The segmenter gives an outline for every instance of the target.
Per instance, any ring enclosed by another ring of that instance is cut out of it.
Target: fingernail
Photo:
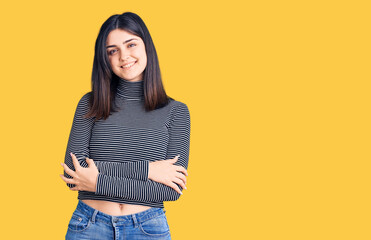
[[[70,156],[72,156],[72,152],[70,152]]]
[[[184,188],[187,189],[186,185]]]
[[[181,195],[184,193],[180,192]]]
[[[63,163],[61,163],[61,166],[63,166]]]

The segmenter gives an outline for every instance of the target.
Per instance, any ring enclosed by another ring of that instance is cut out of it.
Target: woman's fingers
[[[179,188],[176,184],[172,182],[172,184],[171,182],[169,186],[179,193],[180,194],[182,194],[181,190]]]
[[[186,187],[182,179],[178,178],[176,178],[172,181],[178,184],[184,189],[186,189]]]
[[[70,154],[72,158],[73,164],[75,168],[75,170],[79,170],[77,169],[81,167],[81,166],[76,157],[73,153],[70,153]]]
[[[187,171],[184,167],[178,165],[174,165],[176,166],[176,170],[179,172],[181,172],[185,175],[188,176],[188,172]]]
[[[62,163],[61,164],[67,174],[73,177],[73,178],[76,177],[76,173],[67,166],[66,164]]]
[[[62,175],[60,175],[63,180],[67,183],[74,184],[75,186],[76,187],[68,188],[73,191],[78,191],[79,189],[79,188],[76,183],[74,179],[67,178],[61,174]]]
[[[167,159],[167,161],[171,161],[169,162],[174,163],[178,161],[179,155],[176,156],[172,159]]]
[[[183,173],[177,172],[176,175],[177,178],[181,179],[184,183],[186,186],[187,182],[185,175],[181,174]]]
[[[75,180],[74,179],[66,178],[65,176],[61,175],[60,176],[66,183],[75,184]]]
[[[78,191],[80,189],[76,186],[72,188],[68,188],[73,191]]]

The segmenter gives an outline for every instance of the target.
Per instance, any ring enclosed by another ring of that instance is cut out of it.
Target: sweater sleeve
[[[172,188],[168,186],[149,179],[146,181],[142,181],[125,177],[115,177],[100,173],[98,177],[96,188],[96,194],[114,197],[118,197],[131,200],[151,202],[174,201],[180,197],[180,194]],[[169,125],[169,139],[166,159],[174,158],[178,154],[180,155],[175,165],[180,165],[187,169],[188,165],[190,141],[190,115],[189,110],[186,104],[180,102],[177,106],[176,112]],[[182,191],[183,189],[179,184],[175,183]]]
[[[89,111],[89,97],[92,92],[88,92],[79,101],[75,112],[66,150],[64,162],[70,169],[75,170],[70,152],[72,152],[77,158],[82,167],[89,167],[86,161],[86,157],[90,158],[89,149],[89,144],[91,135],[91,131],[94,125],[94,117],[86,118],[82,117]],[[149,163],[148,159],[143,161],[123,162],[95,161],[98,171],[102,174],[114,177],[122,177],[131,178],[144,181],[148,179],[148,171]],[[64,170],[64,176],[68,178],[73,178],[70,176]],[[67,183],[67,187],[74,187],[74,184]]]

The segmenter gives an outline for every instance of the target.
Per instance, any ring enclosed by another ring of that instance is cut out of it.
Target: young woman
[[[96,39],[92,76],[92,90],[82,96],[77,105],[67,146],[64,164],[64,175],[60,175],[70,189],[78,192],[78,203],[68,225],[66,239],[171,239],[170,230],[165,213],[163,201],[177,201],[186,185],[190,139],[190,115],[187,105],[168,96],[163,87],[157,54],[148,29],[140,17],[132,12],[126,12],[120,15],[113,15],[104,22]]]

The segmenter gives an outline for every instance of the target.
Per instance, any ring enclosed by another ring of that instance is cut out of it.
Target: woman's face
[[[143,72],[146,67],[147,63],[147,57],[143,40],[139,37],[121,29],[115,29],[110,32],[107,38],[106,47],[107,54],[113,71],[117,76],[126,80],[131,81],[139,81],[143,79]]]

